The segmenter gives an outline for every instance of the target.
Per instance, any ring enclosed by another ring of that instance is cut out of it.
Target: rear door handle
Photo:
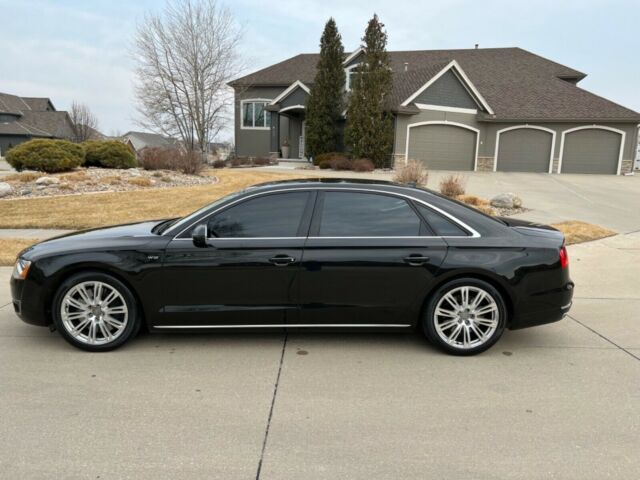
[[[411,254],[403,259],[405,263],[406,263],[412,266],[418,266],[423,265],[428,262],[429,262],[430,258],[431,257],[421,255],[419,254]]]
[[[277,255],[269,259],[269,262],[277,266],[286,266],[296,261],[296,258],[284,254],[280,255]]]

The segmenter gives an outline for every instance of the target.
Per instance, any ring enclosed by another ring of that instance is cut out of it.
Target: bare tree
[[[69,114],[74,128],[75,134],[74,141],[81,142],[95,138],[97,134],[98,124],[97,118],[86,104],[73,101]]]
[[[240,72],[241,66],[237,49],[242,34],[230,11],[213,0],[169,0],[162,14],[147,14],[137,30],[133,53],[136,64],[137,82],[135,91],[138,102],[139,125],[165,135],[179,138],[187,149],[206,152],[208,144],[225,126],[229,119],[229,113],[233,98],[226,84]]]

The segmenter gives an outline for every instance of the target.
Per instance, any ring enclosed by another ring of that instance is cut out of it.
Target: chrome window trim
[[[382,328],[393,327],[406,328],[412,326],[409,324],[240,324],[236,325],[156,325],[152,328],[159,329],[205,329],[228,328],[282,328],[317,327],[334,328],[339,327],[343,328],[362,327],[377,327]]]
[[[300,187],[298,188],[291,188],[272,190],[265,192],[260,192],[240,198],[211,212],[204,214],[203,217],[208,217],[217,213],[238,203],[258,196],[284,192],[299,191],[332,191],[361,192],[373,194],[380,194],[380,193],[412,200],[428,207],[451,220],[471,234],[466,236],[399,236],[367,237],[213,237],[217,240],[246,240],[259,239],[263,240],[274,239],[297,239],[301,238],[318,239],[378,239],[439,238],[480,238],[481,236],[476,230],[447,212],[425,201],[412,196],[397,192],[382,190],[375,190],[353,187],[346,187],[335,189],[328,187]],[[173,236],[173,240],[192,240],[175,238],[194,226],[197,221],[184,228]],[[172,226],[164,234],[171,233]]]

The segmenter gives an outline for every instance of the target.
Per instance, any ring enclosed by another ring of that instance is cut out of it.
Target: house
[[[73,139],[75,135],[73,124],[66,111],[57,111],[49,98],[22,97],[5,93],[0,93],[0,157],[4,155],[9,149],[16,145],[34,138],[48,138]]]
[[[129,146],[138,158],[145,148],[178,148],[180,144],[178,140],[173,138],[154,133],[130,131],[123,135],[120,139]]]
[[[620,174],[631,170],[636,150],[640,114],[580,88],[579,83],[587,74],[518,48],[475,49],[457,50],[389,51],[394,86],[387,105],[394,117],[395,133],[392,155],[395,164],[411,159],[422,161],[431,169],[470,171],[475,170],[529,172]],[[290,143],[290,158],[304,158],[305,106],[315,74],[319,54],[301,54],[230,82],[235,91],[235,132],[236,154],[240,156],[277,155],[285,139]],[[347,55],[343,63],[347,79],[345,89],[347,96],[351,77],[364,56],[361,48]]]

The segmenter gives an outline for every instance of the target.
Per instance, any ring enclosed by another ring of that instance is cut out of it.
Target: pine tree
[[[393,139],[393,119],[387,108],[386,102],[390,95],[392,86],[392,74],[389,63],[389,56],[386,50],[387,35],[382,24],[375,13],[373,17],[369,22],[363,38],[364,58],[357,70],[357,74],[353,76],[346,117],[347,124],[345,136],[352,149],[355,158],[370,158],[377,167],[389,166]]]
[[[336,151],[340,134],[338,123],[341,117],[343,109],[343,97],[345,78],[344,68],[342,64],[344,59],[344,48],[334,19],[330,18],[326,24],[320,42],[320,58],[317,65],[317,71],[306,107],[306,154],[313,157],[319,154]]]

